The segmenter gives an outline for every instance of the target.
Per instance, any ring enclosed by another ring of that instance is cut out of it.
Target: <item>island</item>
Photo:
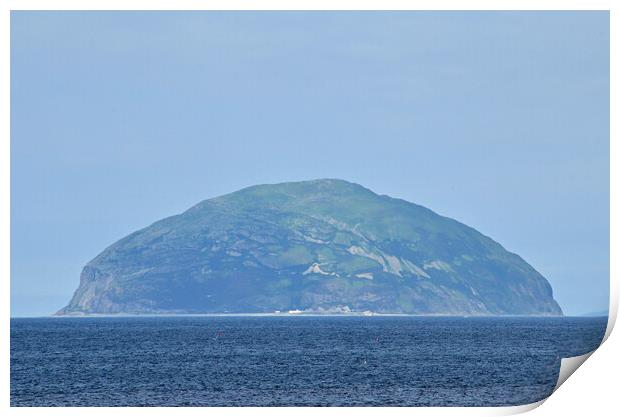
[[[182,213],[160,220],[117,241],[84,266],[78,287],[68,305],[55,314],[60,315],[134,314],[338,314],[501,315],[563,315],[548,281],[523,259],[473,228],[408,201],[377,194],[361,185],[337,179],[316,180],[252,186],[229,194],[205,200]]]

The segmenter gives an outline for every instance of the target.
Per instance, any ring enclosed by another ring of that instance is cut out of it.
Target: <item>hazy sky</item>
[[[177,12],[12,12],[11,23],[11,309],[13,316],[50,314],[65,305],[78,285],[81,268],[107,246],[126,235],[161,218],[181,212],[201,200],[254,184],[331,177],[357,182],[377,192],[403,198],[470,225],[520,255],[548,278],[565,313],[574,314],[607,309],[609,278],[609,20],[608,12],[371,12],[367,13]]]

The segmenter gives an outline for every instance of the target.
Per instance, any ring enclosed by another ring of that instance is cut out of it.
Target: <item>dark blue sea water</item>
[[[525,404],[543,399],[551,393],[557,380],[561,358],[587,353],[599,345],[605,330],[607,318],[487,318],[355,317],[132,317],[128,318],[51,318],[11,320],[11,405],[16,406],[492,406]]]

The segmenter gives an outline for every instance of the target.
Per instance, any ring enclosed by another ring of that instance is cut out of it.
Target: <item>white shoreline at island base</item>
[[[474,314],[470,315],[454,314],[420,314],[398,313],[382,313],[366,311],[362,312],[331,313],[309,312],[294,310],[283,312],[245,313],[74,313],[58,315],[54,314],[43,316],[16,316],[10,318],[95,318],[99,317],[103,318],[124,317],[420,317],[469,318],[579,318],[597,318],[594,316],[543,315],[496,315]],[[604,315],[596,317],[609,317]]]

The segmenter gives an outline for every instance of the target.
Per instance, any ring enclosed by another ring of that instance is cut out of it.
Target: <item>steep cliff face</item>
[[[70,303],[57,314],[120,313],[181,313],[266,312],[294,310],[321,311],[367,311],[391,313],[438,314],[488,314],[561,315],[561,309],[553,298],[550,283],[525,261],[474,229],[415,204],[377,194],[357,184],[332,179],[254,186],[223,196],[203,201],[185,212],[159,221],[122,239],[106,249],[84,267],[79,286]]]

